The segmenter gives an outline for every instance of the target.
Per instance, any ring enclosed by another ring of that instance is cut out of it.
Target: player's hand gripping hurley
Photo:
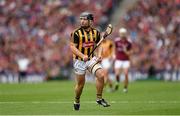
[[[93,54],[96,49],[106,37],[112,33],[113,28],[111,24],[109,24],[106,29],[105,32],[98,43],[97,43],[92,51],[88,56],[89,57]]]

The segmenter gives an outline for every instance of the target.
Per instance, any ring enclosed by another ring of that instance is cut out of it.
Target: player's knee
[[[96,73],[98,74],[96,76],[101,79],[104,79],[105,75],[104,70],[103,69],[99,69]]]

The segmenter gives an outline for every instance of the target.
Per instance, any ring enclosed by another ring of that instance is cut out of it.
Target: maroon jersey
[[[132,48],[132,45],[130,41],[127,40],[129,39],[125,39],[117,38],[115,40],[115,51],[116,59],[119,60],[129,60],[129,56],[124,52],[124,49],[129,50]]]

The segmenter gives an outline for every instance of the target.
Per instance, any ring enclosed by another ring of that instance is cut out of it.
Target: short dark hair
[[[88,20],[94,20],[94,17],[92,13],[88,12],[83,12],[80,14],[80,18],[86,18]]]

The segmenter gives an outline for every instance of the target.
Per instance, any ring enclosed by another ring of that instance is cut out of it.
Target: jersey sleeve
[[[97,38],[95,42],[97,44],[100,40],[100,33],[101,32],[97,31]]]
[[[77,33],[76,32],[72,32],[71,35],[71,42],[75,43],[76,44],[80,43],[79,42],[79,38]]]

